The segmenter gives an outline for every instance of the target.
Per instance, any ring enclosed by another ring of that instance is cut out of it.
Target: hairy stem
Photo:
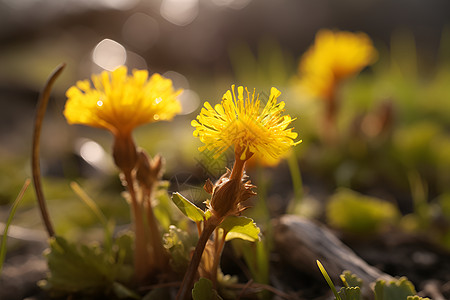
[[[207,242],[219,223],[217,220],[213,221],[211,220],[215,217],[212,217],[206,221],[204,228],[201,234],[193,254],[189,265],[184,277],[179,291],[177,295],[177,300],[187,300],[191,298],[191,292],[192,288],[199,264],[200,264],[202,255]]]
[[[153,260],[155,264],[156,269],[162,271],[168,266],[169,260],[165,249],[163,245],[158,225],[153,209],[151,201],[151,190],[147,189],[145,198],[146,200],[146,213],[147,221],[149,229],[149,239],[150,245],[153,250]]]
[[[244,167],[246,160],[242,160],[236,155],[235,161],[233,167],[230,177],[230,179],[236,179],[240,181],[243,175],[244,169]]]
[[[142,205],[138,202],[135,191],[134,186],[134,182],[133,177],[131,172],[124,172],[125,179],[130,196],[131,200],[131,204],[133,224],[134,229],[135,233],[134,248],[134,263],[136,280],[140,283],[143,283],[145,280],[149,271],[149,258],[145,234],[145,229],[143,220]]]

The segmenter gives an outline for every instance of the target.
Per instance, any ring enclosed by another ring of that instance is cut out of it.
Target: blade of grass
[[[2,242],[0,248],[0,275],[2,269],[6,254],[6,247],[9,227],[12,222],[14,216],[17,208],[22,199],[24,194],[28,187],[31,181],[30,179],[26,179],[24,184],[22,188],[14,202],[11,208],[7,222],[6,222],[2,238]]]
[[[48,213],[48,211],[44,195],[42,189],[41,176],[39,160],[39,156],[40,137],[43,119],[44,118],[51,91],[53,84],[64,68],[66,64],[60,64],[52,73],[46,83],[43,90],[40,95],[39,98],[36,111],[33,135],[32,152],[32,174],[35,191],[41,214],[44,223],[49,236],[51,237],[55,236],[54,228]]]
[[[421,178],[420,174],[416,171],[412,171],[407,174],[409,183],[410,184],[411,194],[413,200],[413,204],[414,212],[420,219],[423,225],[428,225],[430,221],[430,208],[427,200],[428,194],[428,186],[426,181]]]
[[[333,292],[335,296],[336,300],[342,300],[337,291],[331,279],[323,266],[318,259],[316,262],[320,270],[326,281],[330,287]]]
[[[288,156],[287,160],[289,168],[293,186],[294,194],[294,199],[289,204],[288,209],[288,213],[294,213],[295,209],[295,207],[301,202],[304,193],[301,173],[297,157],[295,152],[293,150]]]
[[[70,185],[72,189],[78,196],[91,210],[99,220],[103,226],[105,231],[105,248],[109,250],[111,250],[112,244],[112,234],[110,228],[110,224],[105,216],[93,199],[89,197],[85,191],[75,182],[71,182],[71,184]]]

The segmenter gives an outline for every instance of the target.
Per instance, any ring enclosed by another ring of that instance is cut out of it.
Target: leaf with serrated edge
[[[408,295],[407,300],[432,300],[429,298],[424,298],[416,295],[414,296],[409,296]]]
[[[238,238],[249,241],[257,241],[261,238],[259,237],[260,229],[256,225],[252,219],[247,217],[241,216],[229,216],[218,226],[223,229],[226,233],[226,241],[236,238]]]
[[[363,284],[363,280],[358,277],[350,272],[351,271],[345,270],[340,276],[341,281],[343,282],[346,287],[357,287],[361,288]]]
[[[181,272],[186,269],[188,265],[190,260],[191,248],[195,247],[197,240],[193,235],[190,235],[186,232],[178,228],[173,225],[170,225],[168,233],[164,234],[164,246],[169,252],[171,256],[171,265],[173,270]]]
[[[195,222],[200,222],[204,220],[205,214],[203,211],[187,199],[180,194],[178,193],[173,193],[172,196],[172,200],[175,204],[180,210],[183,214]]]
[[[361,292],[359,287],[343,287],[338,293],[342,300],[361,300]]]
[[[374,292],[375,290],[375,300],[390,300],[405,299],[409,296],[412,296],[416,294],[415,288],[412,283],[408,281],[406,277],[402,277],[399,279],[394,279],[388,283],[384,280],[378,280],[375,285]]]
[[[116,282],[128,282],[132,275],[132,268],[127,261],[132,262],[130,256],[132,240],[123,235],[116,239],[113,249],[117,249],[114,253],[104,252],[102,248],[97,244],[86,245],[70,243],[63,238],[58,236],[50,239],[49,244],[50,248],[46,252],[48,266],[50,271],[46,279],[38,283],[40,287],[54,294],[63,296],[71,293],[80,292],[84,294],[92,294],[117,288]],[[123,288],[115,291],[124,292]]]
[[[112,264],[98,246],[75,245],[68,242],[63,238],[57,236],[50,240],[50,249],[47,254],[47,257],[50,273],[44,286],[53,290],[64,292],[73,292],[95,290],[100,290],[104,289],[114,281],[114,273]]]

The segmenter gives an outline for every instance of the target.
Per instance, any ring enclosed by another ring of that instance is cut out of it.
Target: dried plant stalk
[[[38,104],[37,104],[33,134],[32,153],[32,174],[34,187],[42,218],[49,236],[51,237],[55,236],[54,230],[48,211],[42,188],[40,166],[39,159],[40,137],[43,119],[44,118],[52,87],[56,79],[62,72],[66,64],[62,63],[55,69],[49,77],[39,97]]]

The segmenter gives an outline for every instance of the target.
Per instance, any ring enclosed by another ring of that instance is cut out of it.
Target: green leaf
[[[97,218],[103,226],[105,234],[105,248],[109,251],[111,251],[112,245],[112,232],[114,228],[114,224],[113,221],[109,221],[101,210],[92,198],[83,190],[79,184],[72,181],[70,185],[72,189]]]
[[[12,206],[6,223],[4,229],[4,231],[2,237],[2,242],[0,248],[0,275],[2,269],[6,254],[6,247],[7,243],[8,231],[13,219],[18,206],[20,203],[27,188],[30,183],[30,179],[27,179]]]
[[[416,294],[414,286],[410,281],[408,281],[406,277],[400,277],[402,278],[393,280],[388,283],[384,280],[379,280],[376,282],[374,290],[375,294],[375,300],[392,300],[407,299],[408,296],[412,296]]]
[[[157,219],[161,227],[166,232],[171,224],[178,224],[181,216],[181,211],[175,208],[169,195],[167,190],[169,185],[168,181],[159,181],[158,184],[153,191],[155,203],[156,204],[153,208],[155,216]],[[184,221],[188,221],[185,218]]]
[[[91,294],[100,294],[105,295],[114,290],[114,282],[118,280],[123,281],[129,280],[132,274],[132,270],[130,265],[126,264],[126,258],[129,250],[120,247],[119,245],[129,247],[129,239],[125,237],[118,239],[119,244],[114,244],[112,253],[106,252],[97,244],[87,245],[80,245],[70,243],[63,238],[57,236],[49,240],[50,248],[45,255],[46,255],[50,272],[46,280],[39,283],[42,288],[51,292],[56,295],[63,295],[71,293],[80,292],[86,295]]]
[[[342,300],[360,300],[362,299],[361,294],[360,287],[342,287],[340,291],[338,293]]]
[[[172,200],[182,213],[195,222],[199,222],[203,221],[205,217],[205,213],[199,208],[194,204],[180,194],[178,193],[173,193],[172,196]]]
[[[50,251],[46,254],[48,262],[49,268],[51,272],[47,279],[47,283],[43,288],[49,288],[56,291],[67,292],[92,291],[103,288],[110,282],[112,282],[111,271],[108,266],[98,247],[94,246],[89,247],[85,245],[78,246],[68,243],[63,237],[55,237],[50,240]]]
[[[363,282],[360,278],[353,274],[349,271],[344,271],[340,276],[341,280],[347,288],[348,287],[357,287],[362,288]]]
[[[133,254],[134,239],[130,231],[126,231],[120,233],[114,241],[113,248],[113,254],[115,262],[115,267],[111,271],[115,270],[114,279],[121,282],[129,282],[132,277],[134,273]]]
[[[212,282],[208,279],[204,278],[200,278],[194,285],[194,287],[192,291],[192,299],[195,300],[218,300],[222,299],[213,288]]]
[[[419,296],[415,295],[416,296],[409,296],[408,295],[407,300],[432,300],[429,298],[423,298]]]
[[[243,256],[246,264],[249,269],[251,276],[255,282],[265,284],[269,284],[270,262],[269,256],[270,252],[268,244],[270,242],[266,239],[256,242],[251,242],[240,239],[235,239],[231,242],[235,253],[239,256]]]
[[[134,238],[132,232],[128,231],[122,231],[124,232],[119,232],[117,237],[116,237],[114,241],[114,245],[113,249],[116,254],[117,252],[118,260],[117,258],[118,263],[134,264],[133,263],[133,254]]]
[[[389,224],[393,224],[399,220],[400,214],[396,206],[389,202],[373,197],[363,195],[348,189],[339,189],[335,194],[331,196],[326,208],[327,219],[332,226],[345,231],[358,234],[374,233],[383,230]]]
[[[229,216],[218,226],[225,231],[227,241],[232,239],[239,238],[245,240],[254,242],[260,240],[260,235],[259,237],[260,229],[256,225],[252,219],[247,217],[241,216]]]
[[[194,235],[190,235],[186,232],[178,228],[173,225],[169,226],[169,232],[164,235],[164,247],[169,251],[171,259],[170,263],[173,269],[178,272],[185,272],[189,263],[190,259],[191,249],[195,247],[197,241]]]

